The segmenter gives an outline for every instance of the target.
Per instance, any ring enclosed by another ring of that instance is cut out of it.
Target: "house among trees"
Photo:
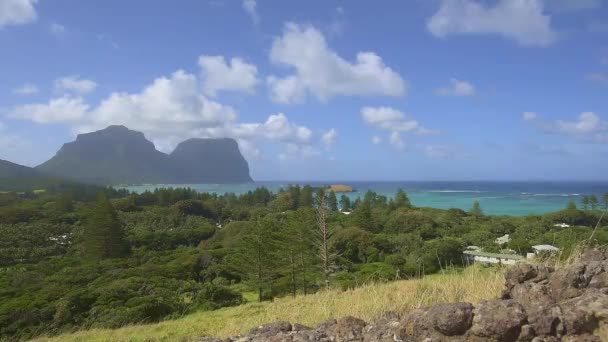
[[[501,246],[506,244],[510,242],[511,240],[509,233],[504,235],[496,239],[495,242],[496,244]]]
[[[465,262],[469,264],[477,262],[487,264],[495,264],[512,265],[517,263],[525,259],[524,257],[516,254],[510,254],[490,253],[478,251],[470,250],[465,250],[463,253],[465,258]]]

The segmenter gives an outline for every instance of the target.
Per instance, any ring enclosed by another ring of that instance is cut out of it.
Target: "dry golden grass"
[[[367,320],[372,320],[388,310],[403,313],[418,307],[440,303],[465,301],[474,303],[497,296],[503,288],[503,272],[492,269],[483,269],[476,266],[467,268],[462,272],[447,272],[443,274],[431,275],[419,280],[405,280],[382,284],[373,284],[347,291],[332,290],[306,296],[280,298],[271,303],[251,303],[237,307],[220,309],[215,311],[195,313],[176,320],[147,325],[133,325],[114,330],[106,329],[96,329],[58,336],[53,338],[41,338],[36,341],[193,341],[203,336],[213,336],[226,337],[244,333],[253,327],[278,320],[283,320],[313,326],[325,320],[350,315]]]

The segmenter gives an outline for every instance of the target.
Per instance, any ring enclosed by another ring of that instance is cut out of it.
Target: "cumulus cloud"
[[[337,137],[337,133],[335,129],[333,128],[322,134],[322,140],[326,147],[329,148],[334,144]]]
[[[523,113],[524,120],[530,123],[543,132],[550,134],[557,134],[572,137],[582,141],[601,144],[608,143],[608,122],[604,121],[595,112],[583,112],[573,121],[562,120],[548,121],[544,120],[534,113]]]
[[[442,96],[473,96],[476,92],[475,87],[471,83],[453,78],[451,78],[449,86],[438,88],[435,93]]]
[[[13,25],[21,25],[33,22],[37,19],[37,14],[35,8],[36,0],[0,0],[0,29],[6,26]]]
[[[285,152],[279,154],[279,159],[283,161],[292,160],[312,159],[320,157],[321,155],[320,151],[316,148],[310,145],[306,145],[288,144],[286,148]]]
[[[393,131],[389,136],[389,141],[395,148],[400,149],[404,149],[406,146],[404,141],[403,140],[399,131]]]
[[[407,118],[404,113],[391,107],[365,107],[361,109],[361,116],[364,122],[367,124],[388,132],[388,142],[393,146],[399,149],[404,149],[406,145],[402,135],[406,133],[414,133],[420,135],[434,133],[436,133],[436,131],[423,127],[416,120]],[[372,138],[372,143],[376,144],[380,144],[382,140],[376,136]]]
[[[39,123],[68,122],[75,122],[83,118],[90,107],[84,102],[82,98],[69,96],[65,96],[51,99],[48,103],[42,104],[29,104],[18,106],[11,110],[8,115],[13,118],[24,119]]]
[[[312,136],[312,131],[308,128],[304,126],[299,126],[290,122],[283,112],[278,114],[270,115],[264,123],[244,123],[232,126],[230,129],[232,135],[242,138],[254,139],[259,138],[263,138],[272,141],[279,141],[294,144],[306,144],[310,143]]]
[[[256,0],[243,0],[242,5],[242,6],[245,11],[250,17],[254,24],[258,24],[260,20],[260,18],[257,11],[257,5]]]
[[[228,63],[223,56],[208,56],[204,55],[199,57],[199,64],[202,70],[203,90],[208,96],[215,96],[218,91],[237,91],[252,94],[255,92],[255,86],[259,81],[257,77],[257,68],[255,65],[246,63],[241,58],[232,58]]]
[[[15,107],[7,114],[11,117],[28,120],[40,123],[67,122],[76,134],[104,128],[110,125],[124,125],[132,129],[144,132],[156,145],[161,151],[170,152],[179,142],[188,138],[199,137],[207,138],[228,137],[236,138],[242,151],[249,158],[258,159],[263,155],[257,145],[271,143],[298,146],[297,155],[314,156],[315,145],[322,142],[313,140],[314,134],[310,128],[291,122],[284,113],[271,114],[264,122],[240,122],[237,113],[232,107],[212,100],[204,94],[204,86],[197,76],[179,69],[168,76],[156,78],[139,92],[130,93],[124,92],[111,93],[96,105],[89,105],[80,95],[65,95],[51,99],[48,103],[29,104]]]
[[[39,91],[38,87],[34,84],[26,83],[19,87],[13,89],[13,93],[19,95],[32,95],[38,93]]]
[[[389,107],[365,107],[361,109],[361,116],[365,123],[379,128],[383,130],[402,132],[409,132],[424,133],[429,131],[423,127],[415,120],[406,118],[404,113],[396,109]]]
[[[557,40],[557,35],[551,26],[551,16],[544,13],[543,0],[499,0],[495,5],[487,5],[477,0],[442,0],[439,10],[427,21],[427,28],[434,36],[442,38],[459,34],[497,34],[513,40],[523,46],[546,47]]]
[[[377,145],[381,144],[382,142],[382,138],[378,136],[372,136],[371,140],[372,144]]]
[[[290,67],[294,69],[295,73],[284,77],[272,76],[267,78],[273,101],[281,103],[291,103],[303,101],[308,94],[313,95],[323,102],[335,96],[372,95],[405,96],[407,85],[398,73],[385,65],[381,57],[373,52],[358,52],[355,63],[348,61],[329,48],[323,34],[312,26],[306,26],[293,23],[286,23],[282,37],[275,38],[270,53],[270,58],[273,63]]]
[[[64,77],[55,80],[55,90],[58,92],[64,92],[80,94],[84,94],[92,92],[96,89],[97,85],[94,81],[80,78],[80,76],[76,75],[73,75]]]

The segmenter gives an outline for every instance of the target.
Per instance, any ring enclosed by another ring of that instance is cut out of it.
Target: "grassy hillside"
[[[252,327],[279,320],[285,320],[313,326],[327,319],[352,315],[367,320],[373,319],[387,311],[406,312],[414,308],[444,302],[457,302],[462,301],[475,302],[497,296],[503,288],[503,274],[495,269],[485,269],[477,267],[471,267],[464,270],[428,276],[420,280],[405,280],[382,284],[368,285],[349,291],[330,290],[307,296],[289,297],[278,299],[273,302],[251,303],[235,307],[192,314],[179,319],[148,325],[139,325],[129,326],[114,330],[104,329],[97,329],[49,338],[42,338],[35,341],[195,341],[199,337],[208,335],[226,337],[247,332]]]

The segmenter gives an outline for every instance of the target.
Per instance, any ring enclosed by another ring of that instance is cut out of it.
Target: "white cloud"
[[[436,94],[443,96],[473,96],[476,92],[475,87],[471,83],[453,78],[451,78],[449,86],[440,88],[436,90]]]
[[[399,149],[405,149],[406,146],[404,141],[403,140],[399,131],[394,131],[390,134],[389,138],[389,142],[396,148]]]
[[[254,24],[258,24],[260,20],[260,18],[257,11],[257,5],[256,0],[243,0],[242,5],[242,6],[245,11],[250,17]]]
[[[33,84],[27,83],[17,88],[13,89],[13,93],[19,95],[32,95],[38,93],[39,91],[38,87]]]
[[[562,135],[572,137],[582,141],[605,144],[608,143],[608,122],[602,120],[596,113],[590,112],[582,112],[575,121],[557,120],[548,122],[542,119],[537,115],[526,117],[526,113],[524,113],[524,119],[532,124],[538,129],[546,133]]]
[[[334,144],[337,137],[337,133],[335,129],[333,128],[329,130],[322,135],[322,140],[326,147],[329,148]]]
[[[408,119],[404,113],[396,109],[389,107],[365,107],[361,109],[361,116],[364,122],[381,130],[388,131],[388,142],[397,149],[404,149],[406,145],[401,134],[410,133],[414,133],[418,135],[437,133],[436,131],[423,127],[416,120]],[[380,144],[383,140],[379,137],[375,136],[371,139],[373,144]]]
[[[277,113],[279,114],[270,115],[264,123],[246,123],[235,125],[230,128],[232,134],[238,137],[252,139],[261,138],[273,141],[278,141],[296,144],[308,144],[311,140],[312,136],[312,132],[309,128],[291,123],[283,113]]]
[[[49,27],[50,32],[54,35],[58,37],[62,37],[66,32],[66,30],[65,26],[62,25],[54,22]]]
[[[37,2],[37,0],[0,0],[0,29],[6,26],[13,25],[21,25],[33,22],[37,19],[37,14],[34,6]]]
[[[83,119],[90,106],[83,102],[82,98],[67,96],[57,98],[53,98],[47,104],[28,104],[16,107],[8,113],[10,117],[29,120],[38,123],[67,122],[74,122]]]
[[[267,143],[298,146],[298,155],[305,156],[315,155],[318,151],[314,144],[321,144],[321,141],[313,141],[313,132],[309,128],[290,121],[284,113],[271,114],[264,122],[239,122],[237,112],[231,107],[212,100],[203,94],[203,86],[196,75],[179,70],[169,76],[156,78],[139,92],[132,93],[120,92],[111,93],[96,106],[89,106],[81,96],[67,95],[51,99],[48,103],[29,104],[15,107],[7,114],[11,117],[42,123],[67,122],[76,134],[101,129],[111,125],[124,125],[132,129],[143,132],[153,141],[160,150],[170,152],[179,142],[189,138],[198,137],[206,138],[229,137],[236,138],[244,154],[253,159],[261,159],[262,153],[256,144]]]
[[[295,69],[295,73],[284,77],[271,76],[266,79],[271,89],[271,96],[274,101],[281,103],[288,103],[301,102],[309,93],[324,102],[335,96],[363,96],[368,95],[405,96],[407,85],[400,75],[385,65],[381,57],[373,52],[359,52],[354,63],[349,62],[330,49],[322,33],[313,27],[289,23],[285,25],[283,36],[275,38],[270,54],[271,61],[276,64],[289,66]]]
[[[68,76],[55,80],[55,90],[59,92],[69,92],[79,94],[85,94],[94,91],[98,85],[94,81],[80,78],[78,75],[71,75],[73,76]]]
[[[304,159],[311,159],[316,158],[321,156],[320,151],[314,147],[309,145],[288,144],[285,152],[279,154],[279,158],[281,161],[296,160],[296,161]]]
[[[389,107],[365,107],[361,109],[361,117],[366,123],[377,127],[384,130],[402,132],[413,132],[422,133],[425,129],[415,120],[407,119],[404,113],[396,109]]]
[[[494,6],[488,6],[477,0],[442,0],[440,8],[427,22],[427,28],[434,35],[441,38],[457,34],[497,34],[516,41],[523,46],[535,46],[544,47],[551,44],[557,40],[557,35],[551,27],[551,16],[543,13],[543,0],[499,0]]]
[[[204,55],[199,57],[199,64],[202,70],[203,88],[204,92],[209,96],[215,96],[218,91],[239,91],[251,94],[255,93],[255,86],[259,81],[257,77],[257,66],[249,64],[238,58],[232,58],[228,64],[223,56],[206,56]]]

